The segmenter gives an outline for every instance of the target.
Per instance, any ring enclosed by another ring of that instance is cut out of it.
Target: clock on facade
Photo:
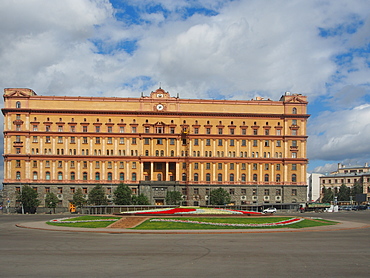
[[[157,110],[163,110],[164,106],[161,104],[159,104],[156,106]]]

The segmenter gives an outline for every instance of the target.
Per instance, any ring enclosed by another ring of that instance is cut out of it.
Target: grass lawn
[[[151,222],[148,220],[144,222],[138,226],[132,229],[164,230],[171,229],[175,230],[184,229],[190,229],[194,230],[199,229],[261,229],[284,228],[294,228],[296,229],[310,227],[332,225],[336,224],[336,222],[319,221],[311,220],[303,219],[305,220],[293,224],[280,226],[258,227],[239,227],[225,226],[209,225],[189,223],[161,222]],[[246,224],[252,224],[273,223],[291,219],[291,217],[264,217],[242,218],[213,218],[191,217],[187,217],[185,218],[172,218],[170,219],[188,220],[205,222],[218,223]]]
[[[67,223],[63,223],[63,221],[76,221],[91,220],[112,219],[120,220],[120,217],[116,217],[96,216],[79,216],[81,217],[76,217],[63,220],[59,222],[45,222],[49,225],[58,226],[70,227],[85,228],[104,228],[108,226],[113,223],[115,222],[113,221],[108,221],[88,222]]]

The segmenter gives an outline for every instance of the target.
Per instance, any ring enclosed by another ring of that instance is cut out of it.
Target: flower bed
[[[72,219],[76,217],[67,217],[65,218],[53,219],[48,221],[48,222],[57,223],[81,223],[94,222],[111,221],[113,222],[118,220],[116,219],[103,219],[85,220],[69,220],[67,219]]]
[[[220,223],[206,222],[189,220],[169,219],[151,219],[150,222],[170,222],[179,223],[196,224],[209,225],[220,226],[241,227],[266,227],[283,226],[297,223],[303,220],[305,220],[301,218],[291,218],[291,219],[270,223],[261,223],[257,224],[255,223],[247,224],[227,223]]]
[[[130,212],[123,212],[123,214],[175,214],[173,215],[180,214],[204,214],[213,215],[217,214],[217,215],[221,214],[225,215],[236,214],[243,215],[241,214],[254,215],[261,215],[263,214],[259,212],[249,211],[233,210],[229,209],[209,208],[167,208],[163,209],[160,209],[146,210]]]

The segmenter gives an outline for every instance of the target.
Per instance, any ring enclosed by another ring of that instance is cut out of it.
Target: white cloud
[[[370,104],[364,104],[353,109],[336,111],[334,112],[326,112],[311,121],[308,128],[310,130],[310,134],[308,146],[308,154],[311,159],[332,160],[336,160],[340,161],[344,159],[366,158],[370,157],[370,144],[367,142],[370,137]]]

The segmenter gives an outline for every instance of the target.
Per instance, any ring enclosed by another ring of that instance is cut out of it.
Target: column
[[[154,173],[154,163],[153,162],[149,162],[151,163],[150,166],[151,171],[150,176],[150,180],[153,181],[154,181],[154,175],[153,177]]]

